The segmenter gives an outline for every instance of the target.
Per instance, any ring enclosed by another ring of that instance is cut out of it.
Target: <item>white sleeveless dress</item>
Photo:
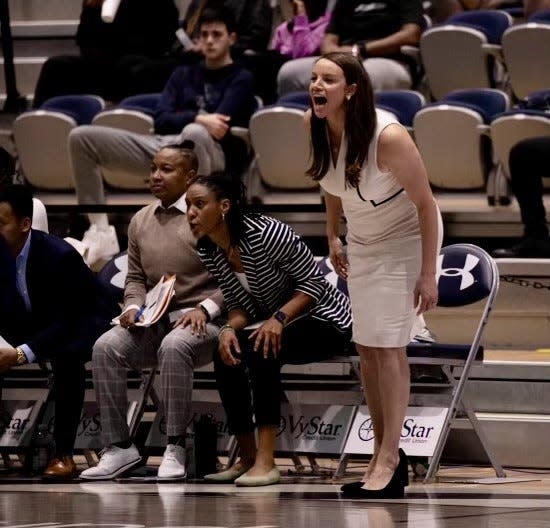
[[[392,115],[377,109],[377,125],[374,137],[369,147],[367,164],[362,167],[358,189],[345,185],[345,157],[347,149],[347,137],[343,136],[336,166],[331,162],[328,172],[320,182],[321,187],[331,194],[340,198],[347,223],[348,260],[350,265],[348,283],[353,315],[353,341],[364,346],[389,348],[406,346],[418,330],[416,311],[414,304],[414,288],[420,273],[422,260],[420,227],[416,208],[396,178],[389,172],[380,172],[377,162],[377,147],[380,134],[390,124],[398,123]],[[439,245],[442,238],[442,224],[440,220],[439,235]]]

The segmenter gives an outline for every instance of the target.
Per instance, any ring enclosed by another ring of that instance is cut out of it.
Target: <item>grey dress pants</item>
[[[191,405],[194,369],[210,362],[214,351],[217,350],[219,326],[214,323],[207,324],[205,337],[192,335],[190,328],[172,330],[171,325],[166,318],[151,327],[128,330],[117,326],[102,335],[95,343],[92,356],[93,381],[99,407],[102,430],[102,440],[106,446],[129,439],[129,431],[126,418],[128,409],[127,386],[127,370],[157,367],[160,373],[157,380],[160,387],[159,394],[166,421],[167,436],[185,435],[187,426],[191,416]]]

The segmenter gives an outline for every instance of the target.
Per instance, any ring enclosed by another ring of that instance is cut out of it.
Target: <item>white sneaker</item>
[[[97,465],[83,471],[80,475],[80,479],[91,480],[110,480],[126,472],[137,465],[141,463],[141,457],[136,447],[132,444],[129,448],[124,449],[116,446],[111,446],[107,447],[101,452],[101,456]]]
[[[185,479],[186,475],[186,469],[185,465],[186,459],[185,448],[186,447],[174,444],[168,444],[164,453],[162,461],[158,469],[158,479]]]
[[[109,259],[120,252],[120,248],[118,242],[115,229],[113,225],[99,226],[93,223],[88,230],[84,234],[82,242],[86,248],[84,259],[87,265],[92,267],[96,264]]]

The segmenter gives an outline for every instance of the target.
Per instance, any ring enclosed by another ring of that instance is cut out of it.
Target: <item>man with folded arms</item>
[[[0,190],[0,335],[15,347],[0,347],[0,373],[19,365],[46,360],[50,362],[54,378],[53,397],[55,408],[55,422],[54,427],[55,455],[42,476],[51,479],[67,479],[76,476],[76,466],[71,456],[84,400],[85,382],[85,362],[89,360],[94,341],[107,329],[117,305],[110,305],[90,270],[74,248],[60,238],[31,228],[33,213],[33,199],[29,189],[21,185],[12,185]]]
[[[89,480],[113,479],[140,464],[141,457],[131,438],[126,420],[128,404],[126,388],[127,369],[159,368],[160,398],[165,414],[168,443],[158,473],[159,479],[177,480],[186,478],[185,455],[185,433],[190,414],[194,367],[208,364],[217,345],[218,323],[223,298],[213,279],[205,269],[196,252],[196,243],[186,219],[185,193],[189,179],[196,175],[198,162],[190,141],[181,145],[172,145],[160,148],[153,159],[149,181],[150,190],[158,200],[142,209],[132,218],[128,232],[128,272],[125,283],[124,308],[120,317],[120,323],[98,339],[93,350],[93,367],[94,385],[100,410],[103,440],[106,447],[97,466],[88,469],[81,473],[81,478]],[[135,326],[147,293],[166,274],[176,274],[175,293],[165,314],[159,322],[147,327]]]

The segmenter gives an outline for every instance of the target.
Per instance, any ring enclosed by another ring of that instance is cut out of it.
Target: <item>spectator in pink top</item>
[[[294,0],[293,4],[295,16],[292,20],[280,24],[276,29],[270,47],[285,56],[293,59],[298,58],[312,56],[318,53],[326,28],[330,19],[330,14],[327,10],[327,1],[309,0]]]

